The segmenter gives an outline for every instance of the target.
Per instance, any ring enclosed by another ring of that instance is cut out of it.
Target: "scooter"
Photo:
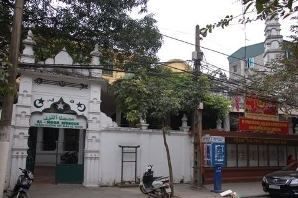
[[[11,198],[28,198],[29,193],[29,189],[33,181],[34,177],[33,173],[30,171],[25,169],[19,168],[22,172],[24,174],[22,174],[18,177],[17,182],[14,188],[11,193],[8,197]]]
[[[169,185],[169,177],[165,177],[161,176],[157,177],[153,177],[153,170],[152,172],[153,165],[149,165],[147,168],[147,169],[143,175],[142,180],[139,185],[140,189],[141,192],[145,194],[154,195],[160,196],[162,198],[166,198],[170,197],[171,191],[171,189]]]

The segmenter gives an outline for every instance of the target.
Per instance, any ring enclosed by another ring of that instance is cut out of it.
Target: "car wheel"
[[[271,197],[279,197],[279,195],[274,193],[269,193]]]

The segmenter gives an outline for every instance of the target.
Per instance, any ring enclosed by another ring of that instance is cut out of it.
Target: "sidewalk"
[[[226,183],[222,184],[222,189],[223,191],[231,189],[234,193],[235,192],[241,196],[241,198],[250,197],[255,197],[268,196],[269,194],[263,191],[262,185],[260,180],[260,182],[246,182],[230,183]],[[209,190],[210,191],[214,189],[214,185],[212,184],[209,185],[205,185],[205,188]]]
[[[90,198],[147,198],[148,196],[141,193],[138,187],[129,187],[125,188],[113,187],[86,188],[84,186],[77,184],[35,184],[33,183],[30,190],[29,198]],[[194,188],[188,184],[174,184],[174,191],[175,195],[179,198],[217,198],[221,197],[218,193],[214,193],[211,191],[214,187],[213,184],[209,185],[199,188]],[[258,197],[267,196],[267,193],[263,192],[261,182],[250,182],[246,183],[228,183],[222,184],[222,190],[224,191],[230,189],[238,193],[242,198],[249,197]]]

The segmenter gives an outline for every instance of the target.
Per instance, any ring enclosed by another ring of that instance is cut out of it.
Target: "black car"
[[[298,171],[297,166],[298,168],[298,162],[294,162],[289,165],[283,168],[279,171],[274,172],[267,175],[263,177],[262,185],[264,191],[269,193],[272,196],[280,196],[278,195],[286,196],[298,196]]]

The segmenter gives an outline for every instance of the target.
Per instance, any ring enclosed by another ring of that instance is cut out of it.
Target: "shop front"
[[[223,182],[233,182],[262,181],[263,176],[269,173],[280,169],[286,165],[286,160],[288,155],[291,154],[297,159],[298,155],[298,135],[285,135],[261,133],[243,132],[210,131],[203,131],[203,135],[217,136],[221,136],[225,137],[226,159],[226,164],[222,168],[222,178]],[[213,183],[213,167],[204,166],[203,175],[204,183],[209,184]]]

